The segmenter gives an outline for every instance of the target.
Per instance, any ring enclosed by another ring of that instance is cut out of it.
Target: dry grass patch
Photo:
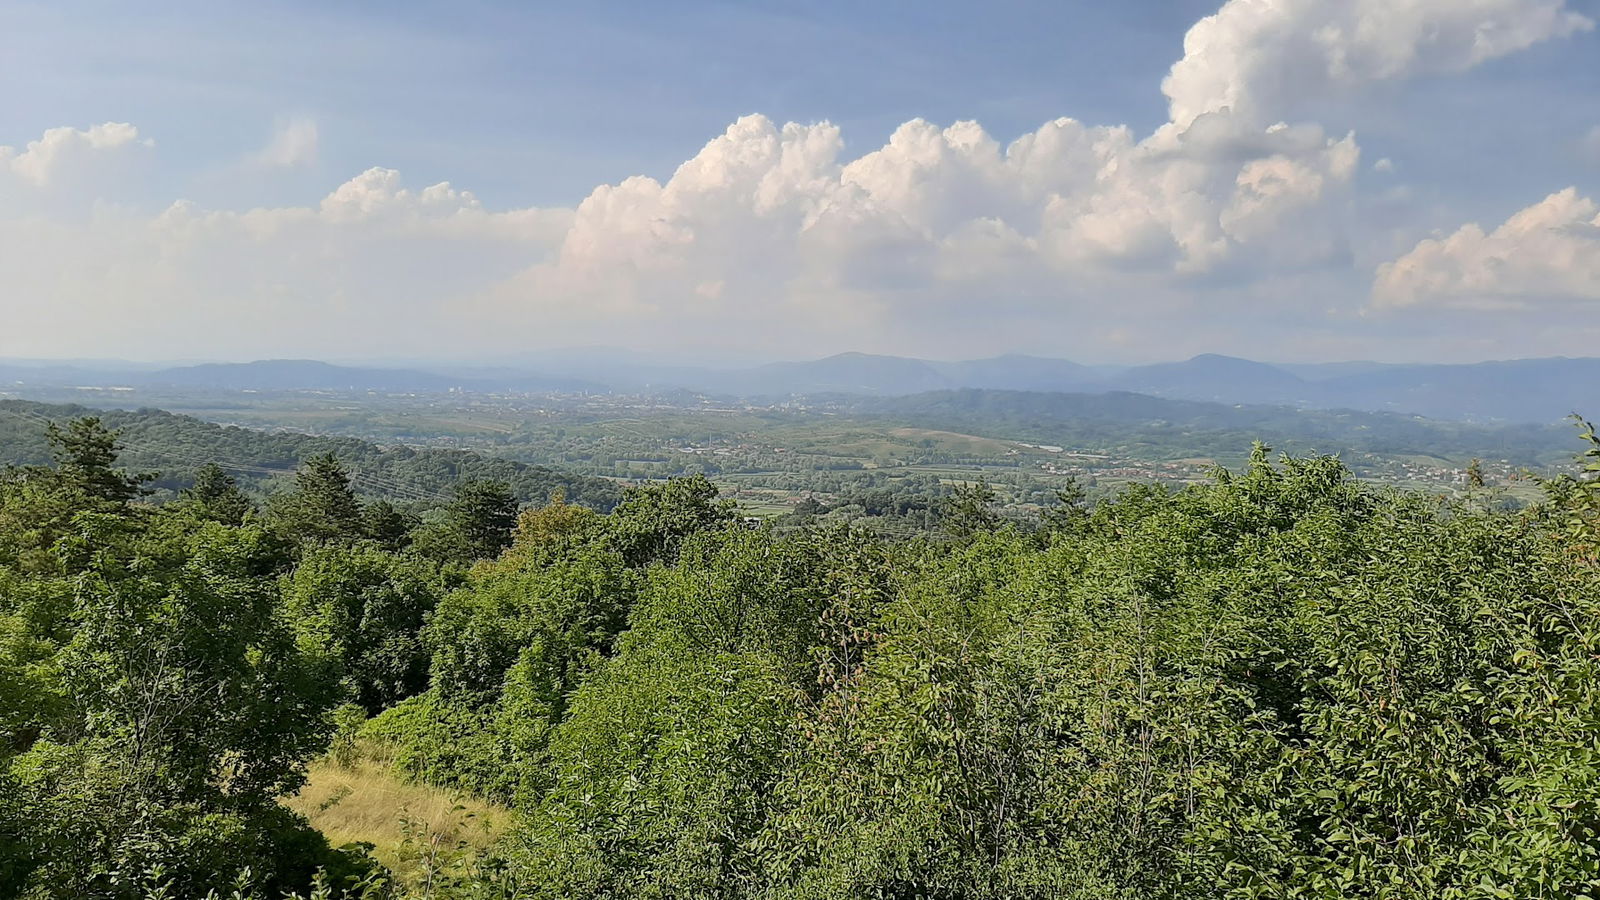
[[[284,799],[284,805],[305,816],[334,846],[360,842],[371,843],[378,860],[402,876],[428,847],[453,848],[463,842],[469,850],[486,850],[512,820],[510,810],[435,787],[404,780],[382,762],[366,758],[345,765],[326,757],[310,766],[307,783],[298,795]]]

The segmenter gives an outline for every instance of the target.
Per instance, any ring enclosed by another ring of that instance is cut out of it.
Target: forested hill
[[[444,502],[457,484],[471,480],[503,480],[522,502],[542,503],[559,489],[569,501],[602,510],[613,507],[621,495],[614,482],[464,451],[385,446],[354,438],[319,436],[280,431],[268,432],[211,423],[158,410],[96,410],[83,407],[4,400],[0,402],[0,464],[37,464],[49,461],[50,452],[44,429],[49,421],[62,422],[92,414],[121,434],[123,464],[130,470],[159,472],[151,486],[158,491],[175,491],[190,485],[199,467],[215,461],[247,488],[263,493],[271,491],[275,480],[290,478],[302,461],[319,454],[334,453],[350,471],[356,490],[366,496],[400,502]]]
[[[1096,394],[966,389],[929,392],[901,397],[860,399],[851,405],[858,413],[924,427],[1070,446],[1092,446],[1151,459],[1234,455],[1257,439],[1288,453],[1362,452],[1393,456],[1415,455],[1465,459],[1475,457],[1498,459],[1525,466],[1560,464],[1570,459],[1571,428],[1564,425],[1484,425],[1428,419],[1407,414],[1239,405],[1165,398],[1125,392]]]

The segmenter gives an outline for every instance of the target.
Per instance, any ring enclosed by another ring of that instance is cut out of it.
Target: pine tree
[[[505,482],[473,480],[464,483],[457,489],[455,497],[443,512],[443,518],[417,534],[416,545],[418,551],[437,559],[465,562],[496,558],[511,545],[518,514],[518,501],[510,488]]]
[[[234,479],[215,463],[208,463],[197,471],[193,485],[181,492],[182,499],[188,502],[201,517],[224,524],[237,526],[242,524],[246,516],[252,509],[252,504],[240,489]]]
[[[365,505],[362,516],[364,535],[389,550],[397,551],[404,548],[411,540],[410,531],[418,525],[416,517],[400,510],[387,500],[377,500]]]
[[[57,478],[63,486],[96,500],[112,504],[123,505],[148,492],[144,485],[156,477],[153,473],[130,475],[115,466],[122,446],[118,443],[118,434],[105,428],[97,416],[74,419],[64,429],[52,422],[48,427],[47,435],[51,445]]]
[[[277,504],[274,510],[274,518],[282,529],[301,540],[313,543],[325,543],[351,541],[362,537],[364,533],[361,505],[352,488],[350,475],[333,453],[317,455],[305,460],[295,477],[296,489]]]

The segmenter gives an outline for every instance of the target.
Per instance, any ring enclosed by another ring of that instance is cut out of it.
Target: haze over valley
[[[1600,358],[1558,358],[1507,360],[1471,364],[1271,363],[1207,354],[1179,362],[1132,366],[1084,365],[1067,360],[1018,354],[955,362],[847,353],[812,361],[774,363],[746,368],[674,366],[638,362],[612,352],[585,359],[491,367],[455,364],[400,368],[290,360],[182,365],[0,360],[0,393],[18,396],[174,391],[326,391],[430,394],[452,392],[491,394],[698,392],[717,396],[771,399],[826,395],[894,396],[941,390],[974,389],[1097,394],[1116,392],[1225,403],[1410,413],[1433,418],[1546,424],[1594,405],[1600,374]]]

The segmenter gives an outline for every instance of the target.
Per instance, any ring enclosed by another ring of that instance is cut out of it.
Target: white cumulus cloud
[[[152,141],[139,139],[138,129],[130,124],[109,122],[84,129],[60,127],[48,129],[39,139],[31,141],[21,151],[9,146],[0,146],[0,171],[5,171],[36,187],[48,187],[68,168],[75,166],[92,166],[96,157],[122,148],[153,145]]]
[[[587,291],[615,299],[630,295],[654,307],[709,281],[723,282],[721,297],[768,295],[792,282],[849,289],[922,288],[937,277],[965,270],[980,278],[1023,263],[1042,272],[1136,268],[1176,275],[1207,271],[1245,246],[1285,240],[1274,225],[1350,181],[1360,154],[1352,136],[1330,137],[1314,126],[1243,130],[1229,120],[1182,132],[1166,130],[1141,143],[1123,127],[1090,127],[1062,118],[1004,147],[973,121],[942,128],[917,119],[898,128],[885,145],[849,162],[841,159],[842,138],[833,124],[777,125],[761,115],[741,118],[663,183],[640,177],[596,189],[579,207],[559,257],[532,278],[543,290]],[[962,256],[960,266],[940,266],[946,252]]]
[[[1570,187],[1516,213],[1489,233],[1477,224],[1467,224],[1447,237],[1425,240],[1405,255],[1379,268],[1374,286],[1373,301],[1379,307],[1456,306],[1516,309],[1542,301],[1600,301],[1600,206]]]
[[[1198,22],[1186,35],[1183,54],[1163,83],[1173,122],[1183,127],[1202,114],[1227,109],[1253,120],[1273,121],[1290,99],[1417,75],[1458,72],[1544,41],[1591,29],[1594,21],[1566,8],[1565,0],[1229,0],[1217,13]]]
[[[596,187],[575,209],[489,210],[470,192],[446,183],[411,189],[394,169],[369,168],[310,205],[219,212],[180,202],[155,215],[91,206],[91,219],[45,223],[9,212],[0,189],[0,278],[30,335],[76,340],[99,328],[104,350],[131,334],[169,341],[177,321],[224,353],[329,352],[361,339],[375,355],[465,347],[645,342],[786,352],[914,341],[935,334],[952,343],[982,336],[994,347],[1049,322],[1093,337],[1195,330],[1197,295],[1219,285],[1207,298],[1302,323],[1333,301],[1303,287],[1337,265],[1352,280],[1347,214],[1362,155],[1355,134],[1313,123],[1286,123],[1291,96],[1344,90],[1375,81],[1458,70],[1592,25],[1558,0],[1232,0],[1192,28],[1164,86],[1172,120],[1144,136],[1128,127],[1057,118],[1014,140],[1001,141],[976,122],[905,122],[880,145],[851,155],[839,128],[829,122],[780,124],[758,114],[740,118],[662,181],[639,175]],[[1454,280],[1503,299],[1521,288],[1484,289],[1494,275],[1556,295],[1584,296],[1594,275],[1575,193],[1562,227],[1513,235],[1468,233],[1423,246],[1385,268],[1377,295],[1390,307],[1471,293],[1435,272],[1476,257],[1499,259]],[[141,144],[131,124],[54,130],[20,151],[0,147],[0,172],[28,184],[50,184],[79,156]],[[264,167],[310,166],[317,156],[317,125],[309,119],[285,122],[253,160]],[[1531,264],[1500,245],[1546,260]]]
[[[1172,121],[1142,139],[1125,126],[1093,126],[1062,117],[1005,146],[974,121],[942,127],[919,119],[900,126],[884,145],[851,161],[838,130],[829,123],[779,125],[761,116],[743,117],[664,182],[640,177],[597,188],[581,205],[558,258],[529,272],[504,297],[585,296],[595,307],[646,315],[673,310],[726,315],[746,304],[783,308],[782,297],[851,296],[882,307],[929,302],[939,292],[972,292],[1003,278],[1027,294],[1122,274],[1178,280],[1242,270],[1255,275],[1326,264],[1347,254],[1338,215],[1323,215],[1356,176],[1360,154],[1354,135],[1330,134],[1318,124],[1274,124],[1288,93],[1324,92],[1421,74],[1456,71],[1593,25],[1557,0],[1229,0],[1217,14],[1196,24],[1163,87],[1171,102]]]
[[[70,354],[79,340],[140,355],[195,356],[200,352],[263,356],[290,351],[329,354],[393,352],[403,344],[409,352],[452,341],[450,303],[540,261],[551,252],[572,221],[569,209],[488,212],[472,195],[443,183],[410,191],[392,170],[372,169],[336,188],[318,204],[217,212],[181,200],[152,217],[121,207],[98,208],[87,221],[0,218],[0,277],[7,328],[0,329],[0,355]]]

